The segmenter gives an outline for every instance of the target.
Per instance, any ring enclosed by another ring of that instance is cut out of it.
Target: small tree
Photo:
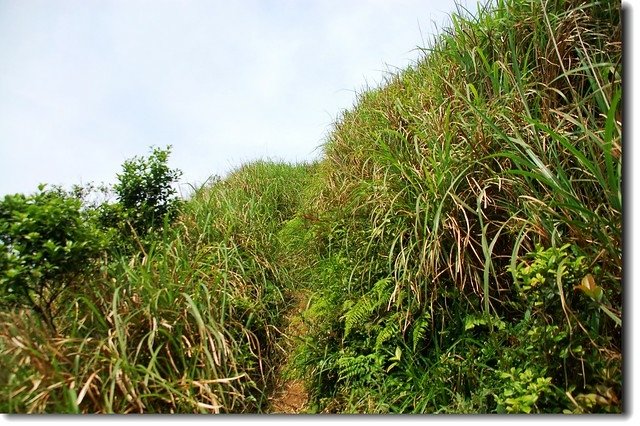
[[[125,218],[138,235],[147,235],[152,229],[156,229],[163,224],[165,217],[172,221],[177,213],[180,200],[176,195],[176,191],[172,186],[183,173],[177,169],[170,169],[167,164],[171,146],[165,149],[153,148],[151,155],[147,158],[138,157],[125,161],[122,173],[117,175],[118,182],[114,187]]]
[[[87,276],[97,269],[98,260],[108,244],[107,234],[99,230],[91,216],[92,212],[83,210],[81,200],[59,189],[45,190],[45,186],[41,185],[38,192],[33,195],[26,196],[22,194],[8,195],[0,202],[0,307],[27,307],[36,312],[55,332],[54,317],[54,302],[63,291],[81,284]]]

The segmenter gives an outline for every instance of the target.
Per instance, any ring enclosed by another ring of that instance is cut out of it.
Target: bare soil
[[[297,340],[303,337],[306,331],[306,327],[302,319],[301,313],[306,309],[308,298],[308,294],[299,292],[293,295],[296,301],[294,306],[287,316],[287,325],[282,335],[281,339],[284,359],[280,365],[273,393],[270,398],[271,406],[270,412],[276,414],[294,414],[303,413],[308,403],[308,395],[301,380],[288,378],[285,373],[292,353]]]

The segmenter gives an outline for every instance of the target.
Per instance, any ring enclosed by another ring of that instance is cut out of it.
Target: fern
[[[372,314],[376,308],[374,301],[367,295],[365,295],[352,307],[348,309],[344,316],[345,322],[345,338],[348,337],[353,328],[361,326]]]
[[[375,350],[378,351],[382,348],[382,345],[393,337],[398,336],[400,329],[399,325],[401,318],[399,311],[384,321],[385,324],[381,331],[376,336]]]
[[[431,316],[428,312],[424,312],[415,322],[412,332],[412,338],[413,350],[415,351],[421,341],[425,338],[428,328],[431,323]]]
[[[349,301],[344,303],[343,308],[347,311],[344,315],[345,323],[345,339],[354,328],[363,326],[370,317],[379,309],[388,302],[391,296],[392,288],[392,278],[388,277],[376,282],[372,289],[360,298],[352,307]]]
[[[390,299],[391,295],[391,291],[393,287],[391,284],[393,284],[393,280],[391,277],[387,277],[376,282],[373,287],[370,293],[375,293],[380,300],[386,302]]]
[[[382,372],[382,358],[376,354],[367,354],[369,355],[347,356],[340,357],[337,361],[337,365],[339,369],[339,377],[341,381],[350,382],[360,384],[365,384],[376,379]]]
[[[467,315],[464,320],[464,330],[466,331],[471,330],[479,326],[484,326],[491,330],[495,327],[499,330],[503,330],[506,328],[506,324],[499,317],[491,315]]]

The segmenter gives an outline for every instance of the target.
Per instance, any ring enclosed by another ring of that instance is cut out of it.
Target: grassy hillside
[[[144,252],[112,258],[99,276],[86,278],[70,297],[74,302],[60,307],[58,333],[52,336],[38,318],[23,311],[0,312],[1,375],[0,408],[2,412],[56,412],[175,413],[260,412],[267,405],[266,396],[273,374],[279,323],[286,304],[281,283],[283,273],[277,268],[276,233],[282,222],[298,208],[299,197],[308,175],[307,167],[265,163],[257,163],[241,167],[227,178],[197,192],[184,206],[180,219]]]
[[[451,28],[435,39],[418,64],[390,77],[382,87],[361,93],[356,106],[339,118],[316,165],[294,165],[254,162],[195,192],[170,230],[138,253],[114,256],[58,309],[58,332],[53,334],[34,316],[14,309],[0,313],[0,410],[13,412],[268,412],[277,374],[303,379],[309,399],[308,412],[425,413],[578,413],[622,412],[622,84],[620,3],[611,2],[503,0],[475,16],[453,15]],[[300,319],[307,334],[285,344],[285,320],[303,293],[311,295]]]
[[[325,156],[319,167],[318,189],[307,212],[318,220],[310,225],[323,244],[309,265],[316,265],[311,284],[317,294],[308,314],[314,330],[300,350],[298,360],[319,410],[364,412],[593,412],[620,410],[621,386],[622,202],[621,179],[621,55],[619,5],[614,2],[531,1],[500,1],[495,9],[472,17],[453,16],[453,27],[435,43],[421,63],[392,77],[382,89],[362,93],[357,107],[343,115],[325,147]]]

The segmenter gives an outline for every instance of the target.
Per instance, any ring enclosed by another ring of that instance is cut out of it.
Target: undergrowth
[[[281,275],[275,263],[276,230],[298,207],[298,199],[307,174],[306,167],[260,162],[242,167],[224,180],[198,190],[185,206],[177,222],[143,252],[110,260],[99,277],[88,277],[84,285],[75,287],[71,303],[58,307],[58,332],[54,335],[34,316],[24,311],[2,312],[0,320],[0,361],[3,385],[0,391],[0,409],[5,412],[32,413],[45,412],[68,413],[210,413],[260,412],[267,406],[267,392],[273,377],[279,323],[287,302],[281,289]]]
[[[319,220],[309,225],[322,246],[311,261],[316,299],[307,313],[313,330],[296,356],[300,372],[308,381],[316,411],[345,412],[489,413],[619,412],[622,408],[622,329],[621,50],[619,7],[615,2],[539,1],[502,1],[471,16],[462,12],[452,17],[452,27],[432,43],[422,61],[389,79],[383,87],[362,93],[357,107],[343,114],[329,140],[319,170],[320,190],[310,198],[309,209]]]
[[[357,106],[341,115],[325,146],[322,160],[309,166],[264,162],[250,163],[198,190],[180,206],[175,222],[137,250],[108,258],[54,305],[55,327],[47,327],[39,316],[25,308],[0,311],[0,409],[7,412],[158,413],[266,412],[281,359],[289,359],[287,374],[303,379],[310,398],[309,412],[372,413],[622,413],[622,83],[620,2],[555,0],[499,0],[471,15],[463,10],[452,16],[451,27],[434,39],[418,63],[390,77],[383,86],[360,93]],[[307,331],[291,354],[284,354],[280,342],[284,316],[302,289],[311,296],[301,319]]]

